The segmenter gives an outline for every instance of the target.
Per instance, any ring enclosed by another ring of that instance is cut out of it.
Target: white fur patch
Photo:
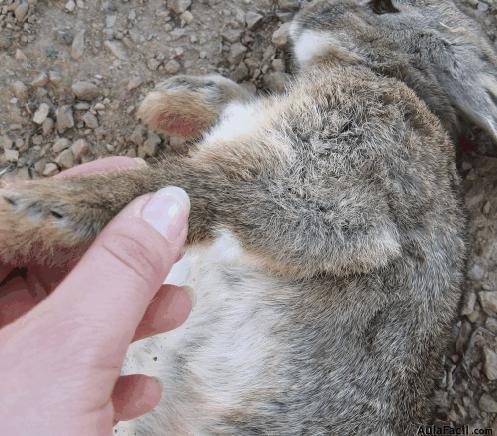
[[[213,244],[190,247],[180,262],[175,265],[165,282],[193,287],[195,297],[194,307],[190,316],[183,326],[170,332],[131,345],[123,370],[124,374],[140,373],[158,377],[164,385],[163,400],[154,412],[136,421],[120,423],[115,430],[118,436],[162,436],[166,434],[197,435],[203,434],[199,427],[238,403],[239,395],[253,387],[256,374],[264,372],[262,357],[269,354],[272,346],[270,331],[275,315],[259,309],[261,298],[266,295],[272,284],[265,276],[254,276],[232,286],[222,273],[226,267],[242,271],[253,262],[246,256],[238,240],[227,231],[220,231]],[[184,385],[177,385],[175,353],[182,350],[187,341],[199,334],[208,334],[209,340],[191,356],[187,366],[192,373],[191,387],[195,393],[194,398],[184,397]]]
[[[209,142],[230,140],[240,136],[248,135],[257,129],[263,122],[262,111],[257,103],[253,102],[246,103],[238,102],[232,102],[226,106],[221,116],[219,121],[205,137],[205,142]]]
[[[306,66],[317,56],[325,54],[328,49],[334,44],[336,45],[336,42],[330,34],[322,31],[306,30],[296,39],[294,49],[295,56],[300,66]],[[296,28],[292,31],[296,32]]]

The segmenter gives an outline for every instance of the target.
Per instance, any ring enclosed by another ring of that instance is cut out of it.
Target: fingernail
[[[156,192],[142,210],[142,218],[170,242],[174,242],[180,237],[185,225],[189,213],[190,207],[189,197],[183,189],[176,187],[166,187]]]

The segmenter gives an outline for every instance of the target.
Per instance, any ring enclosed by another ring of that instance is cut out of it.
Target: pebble
[[[55,124],[53,119],[49,117],[47,117],[43,123],[42,126],[42,132],[43,136],[47,136],[53,131],[54,125]]]
[[[476,300],[476,295],[474,292],[468,291],[468,292],[465,297],[464,303],[461,309],[461,314],[464,315],[470,315],[474,310],[474,308]]]
[[[484,349],[484,372],[488,379],[493,381],[497,379],[497,353],[486,347]]]
[[[232,44],[237,42],[240,41],[241,37],[243,33],[243,30],[239,29],[233,29],[232,28],[225,30],[221,35],[223,39]]]
[[[142,85],[144,81],[142,78],[138,77],[134,77],[130,79],[127,85],[127,89],[130,91],[135,89]]]
[[[284,23],[273,33],[272,38],[272,42],[275,47],[280,49],[286,47],[288,43],[288,39],[289,33],[290,23]]]
[[[172,59],[166,63],[164,67],[166,72],[173,75],[178,73],[180,71],[181,67],[181,65],[176,60]]]
[[[478,293],[480,303],[486,314],[493,315],[497,314],[497,292],[493,291],[482,291]]]
[[[26,85],[21,81],[14,81],[11,86],[13,94],[20,100],[24,100],[27,99],[28,95],[28,89]]]
[[[144,140],[145,133],[145,129],[143,125],[139,124],[135,128],[130,137],[130,141],[135,144],[139,146],[143,144]]]
[[[74,157],[72,151],[69,149],[65,149],[67,150],[62,151],[57,157],[55,161],[61,168],[66,169],[70,168],[75,165],[74,164]]]
[[[59,153],[63,150],[68,148],[70,144],[70,141],[66,138],[58,138],[54,143],[52,146],[52,151],[55,153]]]
[[[61,85],[63,81],[62,77],[59,72],[53,71],[49,71],[48,76],[50,83],[57,87]]]
[[[48,82],[48,77],[46,73],[42,72],[41,71],[31,82],[31,86],[35,88],[40,88],[45,86]]]
[[[180,19],[186,24],[190,24],[193,22],[194,18],[193,14],[189,11],[186,11],[182,13]]]
[[[125,47],[124,46],[121,42],[117,41],[108,41],[108,40],[104,42],[104,47],[115,57],[120,60],[127,60],[128,58]]]
[[[84,139],[77,139],[71,146],[71,150],[73,155],[76,160],[79,160],[89,152],[89,146],[86,140]]]
[[[39,125],[40,125],[45,121],[48,116],[50,109],[50,107],[45,103],[41,103],[39,107],[34,114],[33,118],[33,122],[34,122]]]
[[[72,109],[69,105],[63,105],[58,108],[56,112],[56,119],[57,129],[59,133],[63,133],[67,129],[74,127],[74,121]]]
[[[479,407],[484,411],[490,413],[497,413],[497,401],[492,398],[489,394],[485,393],[481,396],[479,403]]]
[[[181,14],[185,12],[191,5],[191,0],[168,0],[167,5],[169,9],[173,11],[177,14]]]
[[[65,10],[72,13],[75,9],[76,8],[76,4],[73,0],[69,0],[65,5]]]
[[[78,60],[83,56],[85,48],[85,30],[82,30],[77,33],[76,34],[73,40],[71,48],[71,57],[76,60]]]
[[[12,42],[10,38],[4,35],[0,35],[0,49],[5,50],[9,48]]]
[[[152,71],[156,71],[160,65],[160,61],[154,58],[152,58],[147,61],[147,67]]]
[[[43,170],[42,175],[46,177],[54,176],[55,174],[59,173],[59,169],[57,165],[54,163],[51,162],[46,164]]]
[[[230,63],[235,65],[242,61],[242,60],[244,56],[247,51],[247,47],[242,44],[238,42],[232,45],[231,44],[229,59]]]
[[[299,0],[278,0],[278,5],[281,10],[286,11],[293,11],[299,9],[300,5]]]
[[[90,112],[86,112],[83,116],[82,119],[87,127],[91,129],[96,129],[98,126],[98,120],[96,116]]]
[[[258,24],[262,21],[263,17],[262,15],[251,11],[250,11],[245,14],[245,22],[249,30],[252,30],[256,28]]]
[[[82,100],[90,101],[100,96],[102,91],[97,86],[91,82],[87,81],[78,81],[73,83],[72,88],[71,88],[76,97]]]
[[[0,136],[0,145],[4,150],[12,148],[13,144],[13,143],[12,139],[8,136],[7,135],[4,135]]]
[[[467,274],[470,279],[476,281],[480,281],[484,278],[485,274],[485,272],[483,268],[478,264],[474,264],[469,270]]]
[[[14,149],[4,149],[5,159],[9,162],[17,162],[19,159],[19,151]]]
[[[29,5],[27,2],[23,2],[18,6],[17,7],[14,12],[16,19],[18,22],[22,22],[25,18],[27,14],[29,9]]]
[[[15,59],[20,62],[25,62],[29,59],[27,57],[22,50],[18,49],[17,48],[15,55]]]

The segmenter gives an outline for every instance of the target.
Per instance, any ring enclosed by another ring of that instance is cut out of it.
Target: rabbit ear
[[[448,90],[456,106],[471,120],[489,134],[489,135],[497,145],[497,77],[489,74],[481,73],[479,74],[474,74],[467,79],[463,86],[455,86]]]
[[[400,11],[393,5],[392,0],[372,0],[371,3],[372,8],[375,13],[381,15],[381,14],[392,13],[396,13]]]

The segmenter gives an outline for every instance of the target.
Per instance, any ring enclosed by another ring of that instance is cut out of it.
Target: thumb
[[[74,320],[77,320],[93,334],[95,347],[108,346],[112,348],[111,354],[115,355],[118,350],[124,354],[148,306],[177,259],[184,243],[187,232],[187,221],[190,205],[188,196],[181,188],[167,187],[153,194],[146,195],[133,201],[112,221],[108,224],[73,270],[46,301],[45,310],[64,312]]]

